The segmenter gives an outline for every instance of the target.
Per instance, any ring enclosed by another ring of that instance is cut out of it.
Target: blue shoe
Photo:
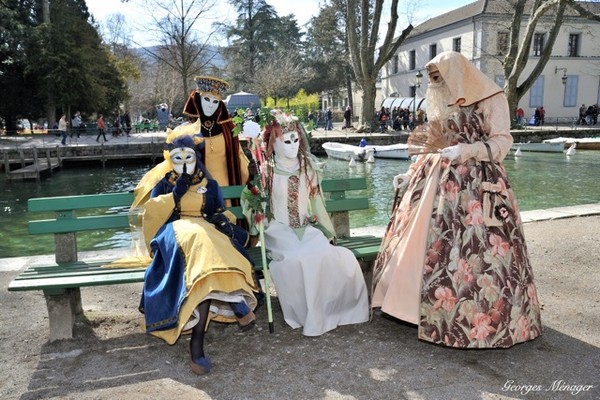
[[[209,373],[211,369],[212,365],[210,359],[207,357],[200,357],[200,358],[196,360],[192,360],[190,363],[190,367],[193,373],[197,375],[203,375]]]

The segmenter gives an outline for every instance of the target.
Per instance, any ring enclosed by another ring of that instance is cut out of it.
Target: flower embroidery
[[[500,255],[498,256],[504,257],[508,254],[510,250],[510,246],[507,242],[503,241],[501,237],[495,234],[490,234],[489,241],[492,246],[491,253],[494,256]]]
[[[456,200],[457,195],[459,191],[459,187],[456,183],[456,182],[449,180],[445,182],[444,187],[444,196],[447,200],[452,202]]]
[[[288,186],[288,203],[287,201],[288,208],[289,226],[292,228],[299,228],[301,224],[299,213],[299,203],[298,199],[299,195],[299,179],[297,175],[293,175],[288,178],[289,183]]]
[[[469,200],[467,210],[467,215],[465,218],[465,225],[479,226],[483,224],[483,215],[481,203],[477,200]]]
[[[472,323],[473,327],[470,332],[469,337],[472,339],[476,339],[482,341],[486,339],[490,334],[496,332],[496,328],[491,325],[492,320],[487,314],[483,313],[477,313],[473,319]]]
[[[497,300],[500,292],[499,288],[494,282],[494,278],[488,274],[484,274],[477,279],[477,284],[481,287],[480,294],[481,296],[490,302]]]
[[[454,272],[453,277],[454,281],[461,284],[466,285],[470,284],[474,281],[474,277],[472,273],[472,268],[469,264],[465,259],[460,259],[458,264],[458,268],[456,272]]]
[[[445,287],[438,287],[435,291],[435,297],[437,300],[434,305],[435,309],[443,308],[447,311],[451,311],[454,307],[456,305],[457,299],[453,294],[452,289]]]
[[[514,338],[515,342],[525,341],[529,339],[529,334],[530,324],[527,318],[523,315],[521,315],[518,320],[515,326],[514,333]]]

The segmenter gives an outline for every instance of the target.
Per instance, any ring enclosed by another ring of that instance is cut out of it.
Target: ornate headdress
[[[202,146],[205,138],[200,133],[200,125],[197,121],[196,123],[187,123],[179,126],[172,130],[167,128],[167,135],[166,139],[167,149],[171,150],[176,147],[187,147],[194,148],[198,145]]]
[[[223,80],[214,77],[206,76],[196,76],[194,79],[196,83],[198,93],[199,92],[207,92],[212,94],[221,99],[223,99],[223,94],[230,88],[230,84]]]
[[[285,113],[280,110],[275,109],[270,112],[273,117],[272,121],[265,126],[263,134],[263,140],[266,145],[266,153],[269,158],[272,154],[274,140],[281,137],[284,133],[293,132],[297,133],[301,143],[301,152],[303,152],[307,141],[304,135],[299,121],[297,117]]]

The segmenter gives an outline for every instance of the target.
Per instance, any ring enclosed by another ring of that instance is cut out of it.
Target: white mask
[[[275,153],[278,157],[292,159],[296,159],[298,155],[299,147],[299,137],[297,132],[288,132],[284,133],[282,138],[275,140],[274,145],[274,149]]]
[[[185,167],[185,172],[191,175],[195,172],[196,166],[196,154],[194,150],[188,147],[182,147],[180,148],[176,148],[170,151],[170,155],[173,169],[178,175],[182,175],[184,171],[184,165]]]
[[[211,93],[207,92],[202,92],[204,93],[200,93],[201,103],[201,107],[203,111],[206,116],[212,116],[216,111],[219,105],[220,99]]]

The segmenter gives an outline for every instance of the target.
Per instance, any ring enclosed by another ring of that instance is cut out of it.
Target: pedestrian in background
[[[115,114],[113,121],[112,130],[112,135],[113,137],[117,137],[119,136],[121,132],[120,128],[121,124],[121,119],[119,113]]]
[[[58,129],[62,138],[61,143],[62,145],[66,145],[67,131],[67,126],[66,115],[64,114],[63,113],[58,123]]]
[[[81,116],[79,111],[77,111],[73,117],[71,122],[71,126],[72,130],[70,136],[72,138],[74,133],[76,133],[78,139],[79,137],[80,139],[80,129],[82,122]]]
[[[348,105],[344,113],[345,127],[347,129],[351,127],[352,125],[352,121],[351,123],[352,117],[352,110],[350,106]]]
[[[316,128],[320,128],[323,122],[323,112],[320,110],[317,111],[316,120]]]
[[[578,125],[585,125],[587,124],[586,119],[586,113],[587,109],[584,103],[582,105],[579,109],[579,114]]]
[[[102,113],[101,115],[100,113],[97,121],[98,137],[97,135],[96,141],[99,142],[100,135],[101,137],[102,135],[104,142],[108,141],[105,135],[105,124]]]
[[[333,129],[333,125],[332,118],[333,118],[332,111],[331,107],[328,107],[326,112],[325,115],[325,121],[326,123],[325,130],[331,130]]]
[[[128,110],[127,109],[121,118],[121,126],[122,130],[124,130],[126,134],[126,136],[130,136],[131,128],[131,120],[130,115]]]

